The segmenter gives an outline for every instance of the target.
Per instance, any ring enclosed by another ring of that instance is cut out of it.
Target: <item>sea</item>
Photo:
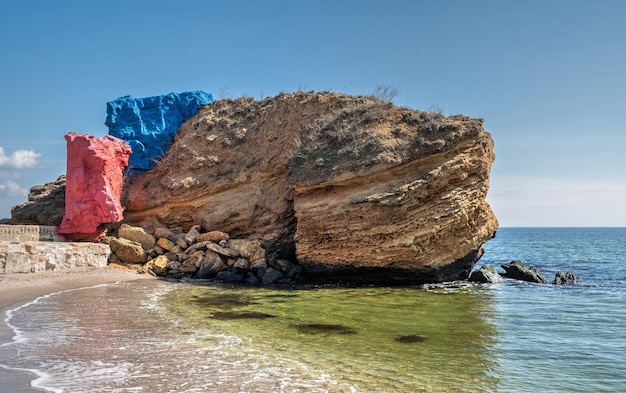
[[[440,288],[387,287],[283,289],[151,280],[118,283],[49,294],[8,312],[3,318],[16,334],[13,340],[0,346],[0,366],[33,372],[33,387],[55,393],[88,392],[470,392],[626,392],[626,228],[501,228],[485,246],[485,253],[476,268],[484,264],[496,267],[516,259],[536,268],[550,281],[558,271],[571,271],[580,278],[580,283],[568,287],[508,280],[500,284],[478,285],[453,285]]]

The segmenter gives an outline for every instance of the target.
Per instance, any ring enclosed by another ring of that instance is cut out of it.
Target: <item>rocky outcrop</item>
[[[356,97],[332,93],[293,93],[258,101],[248,98],[219,101],[201,108],[195,116],[182,125],[171,148],[154,169],[131,179],[125,189],[126,215],[128,223],[154,230],[160,226],[190,228],[199,221],[206,232],[218,228],[232,236],[260,239],[270,259],[298,260],[308,277],[318,280],[327,278],[369,282],[430,282],[467,278],[472,267],[482,254],[482,244],[495,235],[498,223],[485,199],[488,188],[490,168],[494,159],[492,138],[482,129],[482,120],[459,116],[448,117],[401,108],[369,97]]]
[[[14,206],[11,210],[11,224],[24,225],[34,225],[57,226],[61,223],[65,209],[65,198],[66,176],[62,174],[56,181],[34,186],[30,190],[27,202]]]
[[[170,146],[176,132],[182,123],[194,115],[198,110],[199,106],[213,102],[213,97],[209,94],[199,91],[176,94],[172,93],[165,95],[142,98],[134,98],[130,96],[121,97],[107,103],[107,116],[105,124],[109,127],[109,134],[125,141],[132,147],[133,152],[131,156],[128,170],[130,174],[137,174],[153,168]]]
[[[59,233],[72,240],[99,237],[101,232],[101,224],[119,222],[123,217],[123,209],[120,203],[122,188],[123,169],[127,166],[131,148],[121,140],[112,136],[98,137],[82,134],[68,133],[65,138],[67,142],[67,172],[65,206],[65,214],[59,228]]]

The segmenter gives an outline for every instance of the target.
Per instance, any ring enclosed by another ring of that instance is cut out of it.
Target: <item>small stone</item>
[[[261,245],[261,242],[257,240],[237,239],[230,239],[225,247],[232,249],[238,252],[244,258],[250,259]],[[260,259],[259,257],[255,259]]]
[[[201,264],[196,274],[196,278],[201,279],[205,279],[214,278],[218,272],[227,268],[220,257],[217,253],[211,251],[207,251]]]
[[[232,266],[235,271],[240,272],[246,272],[249,270],[250,264],[248,260],[244,258],[238,258]]]
[[[273,268],[269,268],[265,273],[262,278],[262,284],[267,285],[275,283],[278,279],[282,277],[282,275],[279,270]]]
[[[177,238],[179,239],[176,239],[175,244],[183,250],[187,248],[188,246],[188,244],[186,240],[181,238]]]
[[[250,264],[250,269],[258,278],[262,278],[265,273],[267,270],[267,264],[265,259],[262,259],[254,261]]]
[[[157,244],[158,246],[167,251],[171,251],[175,246],[175,245],[172,241],[167,238],[163,237],[162,237],[158,239]]]
[[[194,273],[198,270],[197,269],[195,266],[187,266],[183,265],[178,268],[178,271],[185,274]]]
[[[279,270],[282,274],[286,274],[294,267],[293,263],[287,260],[282,259],[278,259],[274,261],[273,260],[272,266]]]
[[[211,242],[218,242],[222,240],[228,240],[230,236],[226,233],[219,231],[214,230],[216,231],[211,231],[204,233],[198,234],[196,237],[196,242],[210,241]]]
[[[196,242],[196,238],[199,234],[199,229],[198,231],[199,226],[194,226],[188,231],[184,238],[184,239],[188,244],[192,244]]]
[[[219,254],[223,255],[227,257],[235,258],[239,257],[239,253],[237,251],[227,248],[221,246],[217,244],[210,242],[206,245],[207,249],[215,252]]]
[[[252,256],[251,255],[248,259],[251,261],[254,261],[262,259],[266,259],[266,253],[264,248],[261,247],[263,246],[259,246],[255,251]]]
[[[168,269],[173,270],[177,269],[182,266],[181,265],[180,262],[173,260],[175,261],[169,261],[166,266],[167,268]]]
[[[157,238],[164,238],[172,240],[174,239],[174,236],[171,231],[167,228],[163,227],[160,227],[155,230],[154,235]]]
[[[148,263],[148,264],[152,265],[148,267],[150,267],[159,270],[165,270],[169,261],[166,256],[162,255],[161,255],[156,258],[152,260]]]
[[[190,255],[197,251],[198,249],[196,244],[194,243],[189,246],[189,247],[185,249],[185,252]]]
[[[170,228],[171,233],[176,237],[176,235],[183,235],[184,231],[182,227],[173,227],[175,228]]]
[[[187,257],[189,262],[194,264],[197,267],[199,267],[201,263],[204,258],[204,253],[201,251],[197,251]]]

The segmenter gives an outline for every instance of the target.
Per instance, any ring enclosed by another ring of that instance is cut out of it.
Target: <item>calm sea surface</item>
[[[558,271],[569,270],[581,277],[579,285],[564,287],[513,282],[489,286],[425,291],[415,288],[379,288],[284,290],[170,283],[152,280],[117,284],[52,294],[9,312],[5,318],[16,333],[15,341],[0,346],[0,366],[30,370],[38,376],[33,385],[54,392],[539,392],[626,392],[626,229],[573,229],[501,228],[496,238],[486,244],[486,253],[479,264],[496,265],[518,259],[538,268],[550,281]]]

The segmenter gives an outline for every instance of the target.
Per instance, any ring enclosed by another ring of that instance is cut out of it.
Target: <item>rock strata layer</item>
[[[489,184],[490,167],[494,159],[492,138],[483,129],[481,120],[458,115],[449,117],[406,109],[369,97],[356,97],[332,93],[292,93],[259,101],[249,98],[220,101],[201,107],[199,112],[181,126],[169,151],[153,169],[130,180],[125,189],[126,215],[128,223],[152,230],[163,226],[189,229],[199,222],[205,232],[218,228],[232,236],[259,239],[264,246],[270,260],[298,260],[308,278],[319,280],[326,278],[368,282],[432,282],[467,278],[472,267],[482,254],[482,244],[494,236],[498,223],[485,199]]]

